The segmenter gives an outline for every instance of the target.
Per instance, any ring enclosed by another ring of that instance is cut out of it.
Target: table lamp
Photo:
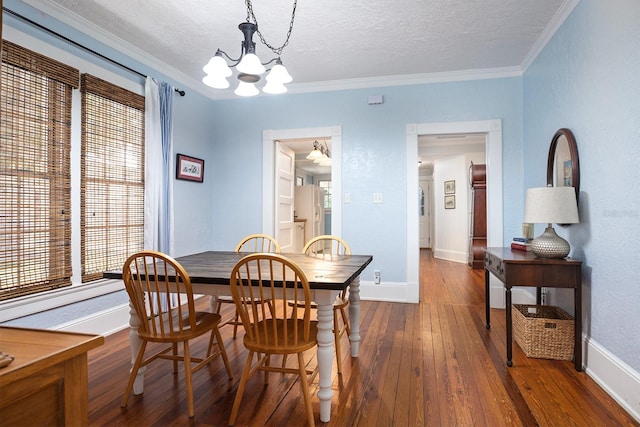
[[[548,187],[526,189],[524,223],[548,223],[544,232],[533,240],[530,245],[532,252],[537,256],[543,258],[564,258],[569,254],[570,246],[566,240],[557,235],[552,226],[553,223],[560,224],[570,224],[579,222],[576,196],[574,187]]]

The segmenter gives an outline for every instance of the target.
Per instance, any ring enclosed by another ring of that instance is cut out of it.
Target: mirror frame
[[[575,138],[571,130],[564,128],[560,128],[554,135],[551,142],[548,156],[547,169],[547,186],[554,186],[554,167],[556,154],[556,150],[560,137],[564,136],[567,141],[572,164],[571,163],[572,170],[571,174],[572,184],[575,189],[576,197],[576,202],[578,202],[580,189],[580,171],[578,151]]]

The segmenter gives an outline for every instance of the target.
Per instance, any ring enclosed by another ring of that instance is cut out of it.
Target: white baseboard
[[[619,404],[637,421],[640,422],[640,373],[634,370],[594,340],[583,337],[583,364],[585,367],[585,372],[598,384]]]
[[[438,249],[437,248],[433,250],[433,254],[434,258],[451,261],[466,264],[468,261],[468,253],[464,252],[455,251]]]
[[[360,296],[361,300],[366,300],[392,302],[407,303],[410,301],[409,292],[409,287],[406,283],[394,282],[384,282],[380,284],[376,284],[371,281],[361,281],[360,286]]]

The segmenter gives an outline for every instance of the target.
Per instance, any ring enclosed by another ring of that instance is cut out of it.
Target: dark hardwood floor
[[[527,358],[515,343],[512,369],[505,366],[505,327],[503,310],[492,310],[492,329],[486,330],[484,324],[484,270],[471,270],[466,265],[434,259],[428,250],[421,253],[421,304],[408,304],[363,301],[361,307],[361,345],[359,358],[351,359],[346,336],[343,341],[343,376],[338,376],[334,367],[332,418],[330,423],[320,423],[316,381],[311,387],[317,425],[336,426],[639,426],[636,422],[587,375],[574,370],[572,362]],[[194,375],[195,417],[189,421],[186,412],[183,371],[173,376],[171,363],[159,360],[148,367],[144,395],[130,397],[127,409],[120,409],[120,400],[126,384],[130,362],[127,330],[105,338],[105,345],[89,352],[89,373],[90,425],[95,426],[226,426],[246,355],[241,336],[233,341],[231,326],[221,329],[235,377],[229,382],[220,359]],[[263,376],[256,374],[248,384],[236,425],[298,426],[305,424],[305,413],[299,386],[294,378],[273,373],[268,387],[263,386]],[[315,350],[308,353],[309,364],[316,364]],[[203,340],[195,347],[204,352],[207,344]],[[232,316],[232,307],[226,307],[225,316]]]

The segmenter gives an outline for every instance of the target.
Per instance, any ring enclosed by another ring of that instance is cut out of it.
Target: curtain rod
[[[35,27],[59,38],[83,50],[101,58],[128,71],[145,78],[148,76],[138,71],[112,59],[73,40],[42,25],[3,6],[2,10],[7,13]],[[173,89],[181,96],[185,96],[185,91],[177,88]]]

